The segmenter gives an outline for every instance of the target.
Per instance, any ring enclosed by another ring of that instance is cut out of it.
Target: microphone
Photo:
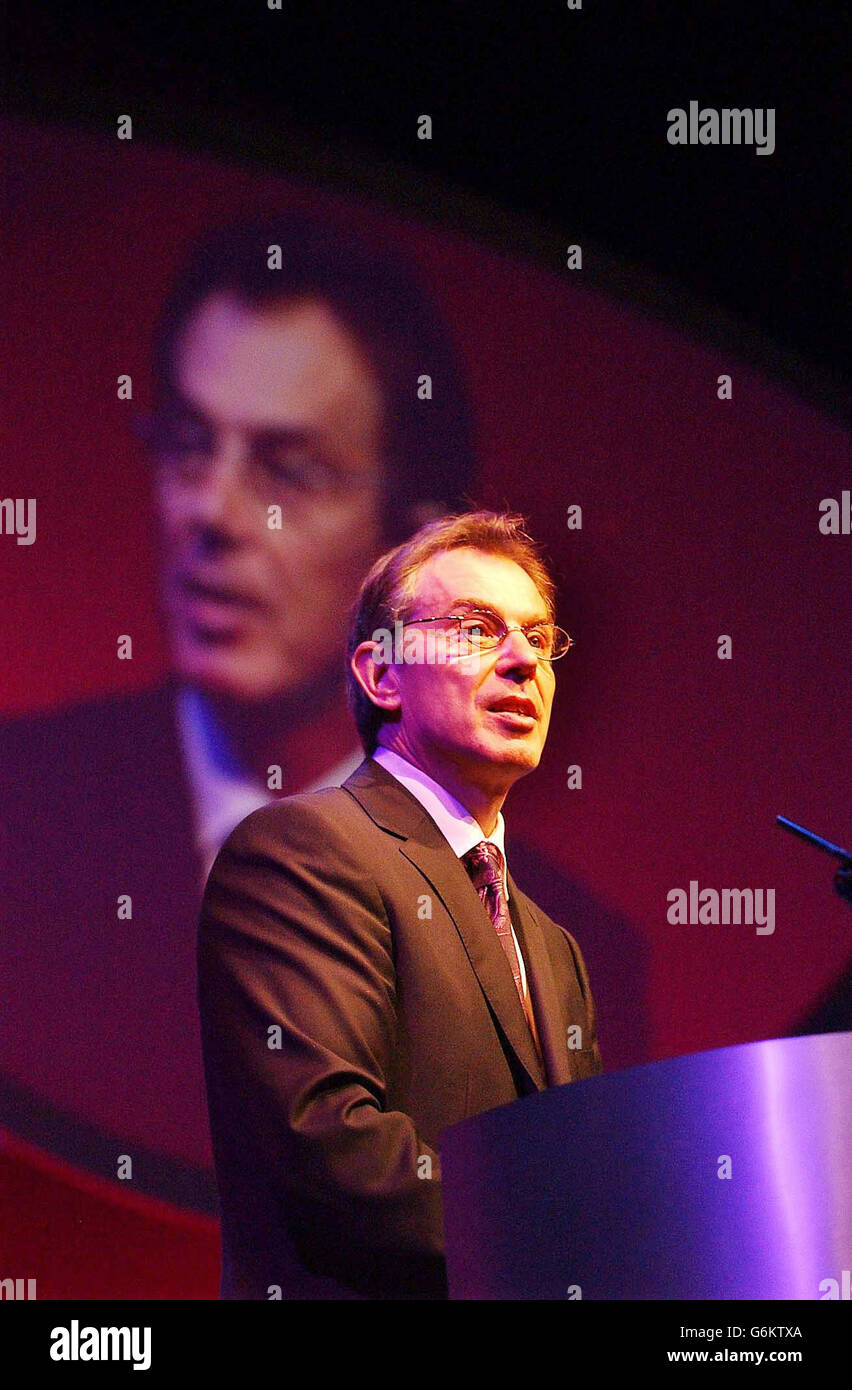
[[[840,861],[840,865],[835,875],[834,883],[837,893],[852,905],[852,853],[779,814],[776,818],[777,824]]]

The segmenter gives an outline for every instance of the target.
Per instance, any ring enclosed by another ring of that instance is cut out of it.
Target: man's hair
[[[249,308],[260,310],[281,302],[313,299],[326,305],[358,342],[377,376],[384,408],[383,457],[385,472],[383,533],[386,544],[401,542],[425,518],[471,505],[467,492],[474,469],[474,429],[456,355],[442,320],[410,264],[386,244],[370,246],[345,229],[296,208],[267,217],[215,227],[192,246],[162,307],[153,345],[153,386],[155,410],[175,399],[175,345],[191,314],[213,294],[231,294]],[[418,399],[418,377],[429,374],[434,392],[431,400]],[[270,246],[281,247],[281,269],[268,268]]]
[[[538,545],[526,532],[526,519],[520,514],[480,510],[440,518],[427,523],[412,536],[377,559],[362,582],[350,616],[346,657],[347,697],[366,755],[371,756],[377,747],[379,729],[388,716],[368,698],[351,670],[351,659],[360,642],[371,640],[374,632],[381,629],[393,634],[395,620],[403,620],[411,612],[419,569],[435,554],[463,547],[469,547],[513,560],[531,577],[546,605],[550,621],[554,621],[556,584]]]

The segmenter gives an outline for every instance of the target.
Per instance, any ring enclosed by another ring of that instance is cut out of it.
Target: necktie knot
[[[492,842],[484,840],[463,855],[462,860],[468,873],[477,889],[495,885],[502,887],[503,883],[504,858],[498,846]]]

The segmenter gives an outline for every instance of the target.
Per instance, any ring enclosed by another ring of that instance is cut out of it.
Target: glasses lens
[[[530,628],[526,632],[527,640],[539,656],[544,659],[551,659],[553,651],[553,638],[554,630],[551,624],[541,624]]]
[[[573,644],[573,640],[570,636],[567,631],[559,627],[554,627],[550,659],[555,660],[562,656],[564,656]]]
[[[484,651],[500,644],[506,636],[508,630],[500,616],[481,609],[476,614],[458,620],[463,648],[468,651]],[[564,655],[574,643],[565,629],[549,623],[542,623],[529,627],[525,633],[528,642],[541,660],[552,661]]]
[[[503,624],[496,616],[484,611],[460,620],[460,633],[463,646],[467,649],[473,651],[479,651],[495,645],[500,641],[505,631]]]
[[[322,460],[316,457],[313,451],[304,445],[273,440],[261,439],[258,443],[256,455],[260,480],[266,486],[274,488],[280,493],[313,498],[332,493],[338,489],[340,480],[332,469]]]

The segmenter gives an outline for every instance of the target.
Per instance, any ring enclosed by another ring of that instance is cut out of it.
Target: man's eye
[[[462,621],[461,626],[462,632],[472,640],[480,640],[496,636],[498,630],[496,622],[485,615],[481,615],[474,618],[469,618]]]
[[[263,463],[270,477],[277,483],[290,486],[300,491],[313,492],[321,490],[328,483],[329,471],[325,466],[308,452],[297,449],[284,447],[270,449],[263,451]]]

